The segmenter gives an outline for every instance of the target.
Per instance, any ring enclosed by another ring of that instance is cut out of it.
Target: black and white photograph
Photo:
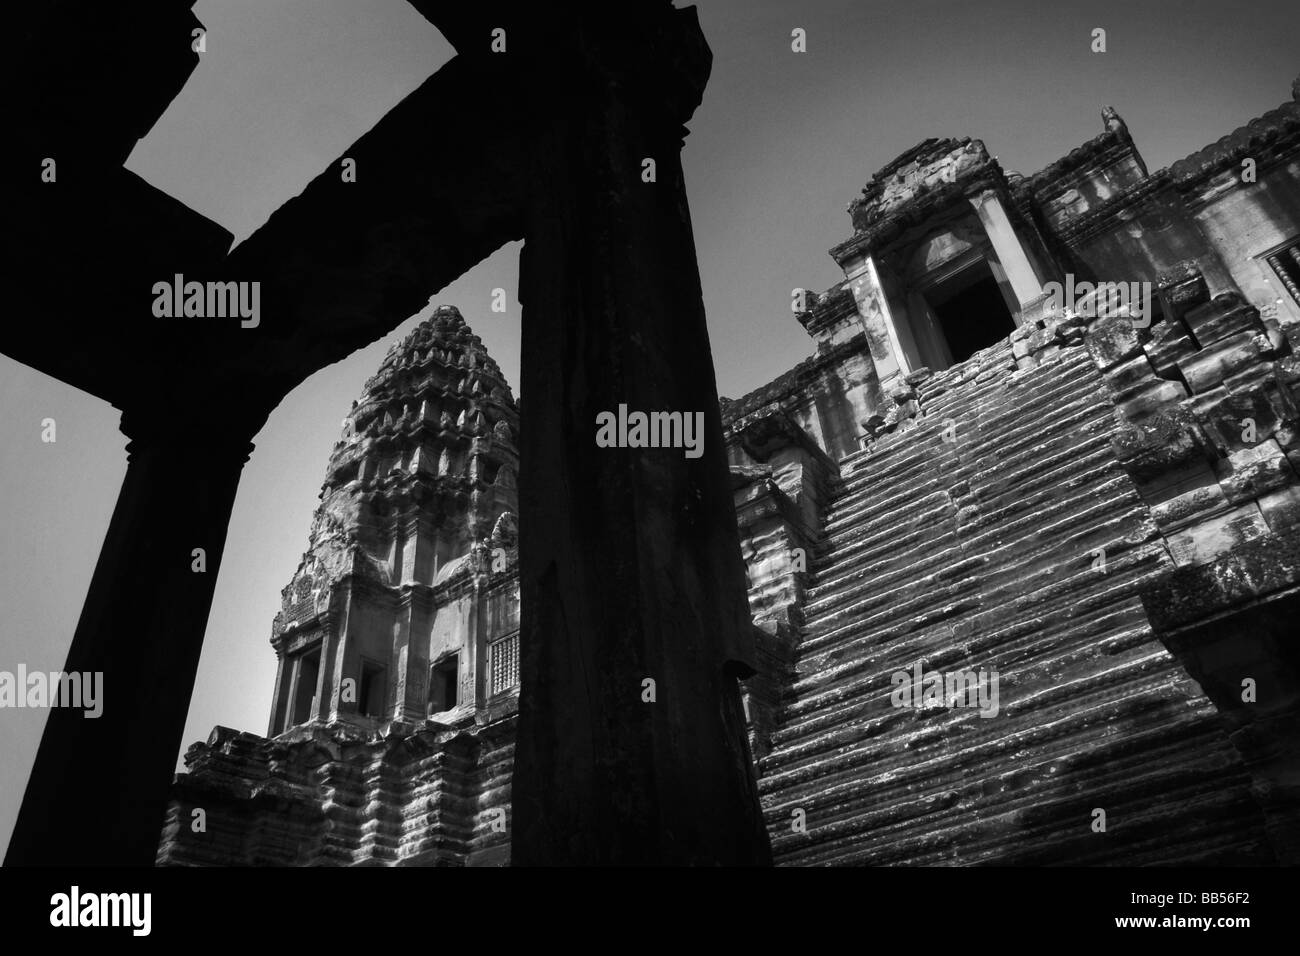
[[[21,0],[12,6],[11,141],[5,175],[10,303],[0,334],[0,914],[13,931],[195,943],[201,905],[241,917],[296,885],[319,902],[426,898],[459,914],[490,893],[528,899],[519,925],[537,927],[584,894],[626,893],[625,933],[679,912],[757,893],[752,931],[793,903],[862,917],[887,945],[943,904],[964,921],[1003,907],[1025,932],[1151,942],[1199,932],[1228,947],[1291,927],[1283,872],[1300,859],[1300,7],[1285,0],[261,0]],[[347,918],[343,929],[372,944],[376,924]]]

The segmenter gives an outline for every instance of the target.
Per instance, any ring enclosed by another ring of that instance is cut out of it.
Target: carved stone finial
[[[489,541],[491,547],[516,548],[518,541],[518,525],[517,516],[507,510],[498,517],[493,527]]]
[[[1107,131],[1125,134],[1128,132],[1126,124],[1115,109],[1111,106],[1104,106],[1101,112],[1101,115]]]

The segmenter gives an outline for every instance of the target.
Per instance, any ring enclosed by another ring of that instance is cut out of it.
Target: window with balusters
[[[1272,270],[1296,304],[1300,305],[1300,237],[1294,237],[1286,243],[1260,256]]]
[[[519,631],[515,632],[491,643],[489,647],[490,663],[490,694],[494,696],[516,687],[519,682]]]

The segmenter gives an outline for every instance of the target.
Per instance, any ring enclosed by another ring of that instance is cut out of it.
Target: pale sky
[[[812,343],[789,311],[791,288],[827,289],[839,276],[825,250],[850,235],[846,207],[874,171],[927,136],[980,137],[1007,169],[1030,174],[1102,131],[1100,108],[1115,105],[1153,172],[1289,99],[1300,18],[1295,0],[1244,0],[1230,7],[1204,0],[1057,3],[1029,0],[894,2],[859,0],[701,0],[701,23],[714,53],[714,71],[683,153],[719,388],[733,399],[765,383],[813,352]],[[194,10],[208,29],[208,48],[189,83],[127,163],[133,171],[244,238],[452,55],[449,45],[403,0],[198,0]],[[116,409],[0,355],[0,630],[0,670],[60,670],[63,664],[126,466]],[[411,330],[415,316],[387,338],[314,376],[288,396],[261,431],[240,485],[185,736],[186,744],[206,738],[215,724],[264,734],[276,668],[268,636],[280,595],[303,551],[328,455],[343,416],[390,344]],[[501,250],[434,298],[458,307],[518,390],[517,245]],[[0,710],[0,846],[6,846],[43,725],[43,711]],[[508,314],[489,311],[491,289],[509,290]],[[790,52],[790,33],[797,26],[807,31],[807,53]],[[1090,33],[1107,29],[1107,53],[1090,53]],[[57,420],[57,442],[41,443],[41,420]],[[51,347],[70,347],[51,329]]]

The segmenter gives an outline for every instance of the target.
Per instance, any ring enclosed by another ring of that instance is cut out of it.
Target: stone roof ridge
[[[1226,134],[1214,142],[1170,165],[1169,172],[1177,182],[1186,182],[1215,171],[1245,154],[1276,142],[1290,135],[1300,133],[1300,103],[1294,101],[1282,104]]]
[[[1105,105],[1101,112],[1105,128],[1102,132],[1081,144],[1040,170],[1026,177],[1024,181],[1024,187],[1034,190],[1069,172],[1082,167],[1113,146],[1123,144],[1135,147],[1127,126],[1113,107]]]

